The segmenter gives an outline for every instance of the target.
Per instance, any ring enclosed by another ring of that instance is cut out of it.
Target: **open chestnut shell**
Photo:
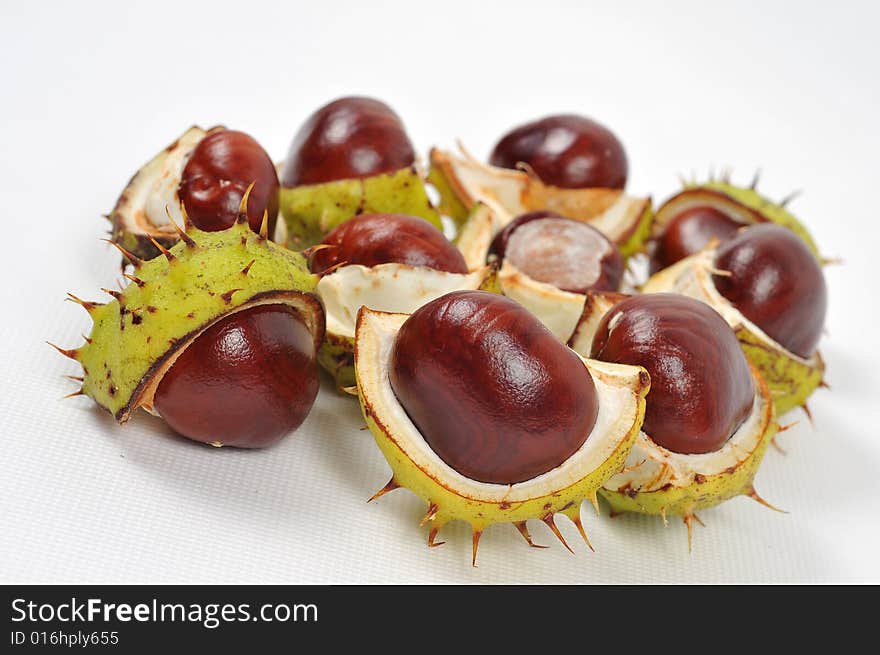
[[[489,161],[491,165],[506,168],[517,168],[521,163],[528,165],[545,184],[563,188],[578,188],[599,187],[621,189],[625,188],[628,172],[628,164],[624,148],[616,136],[605,127],[587,117],[571,114],[550,116],[519,126],[502,137],[493,149]]]
[[[520,305],[502,296],[482,291],[452,292],[424,305],[408,318],[395,338],[390,358],[389,377],[394,394],[433,451],[452,468],[472,480],[501,484],[512,484],[528,480],[557,467],[581,447],[592,430],[598,411],[597,392],[592,378],[577,355],[557,340],[543,325]]]
[[[722,273],[713,275],[713,281],[717,290],[745,316],[785,349],[803,358],[808,358],[814,353],[824,326],[827,304],[827,290],[820,264],[802,239],[787,228],[768,223],[750,226],[717,248],[714,266]]]
[[[722,241],[732,236],[745,225],[716,208],[708,206],[694,206],[683,211],[671,220],[654,243],[654,248],[650,257],[650,273],[653,274],[699,251],[715,239]]]
[[[462,254],[435,226],[418,217],[401,214],[366,214],[351,218],[334,229],[325,237],[320,245],[312,249],[309,259],[309,268],[313,273],[321,274],[342,264],[362,265],[368,267],[386,263],[398,263],[416,267],[424,267],[452,273],[466,274],[468,269]]]
[[[279,183],[275,166],[263,148],[250,135],[234,130],[220,130],[208,134],[196,146],[183,169],[178,193],[190,220],[195,226],[204,231],[215,231],[229,228],[237,219],[241,202],[249,186],[253,184],[247,203],[248,222],[255,233],[260,231],[264,211],[268,219],[268,234],[274,235],[278,212],[278,195]]]
[[[296,134],[291,144],[281,175],[281,182],[284,187],[319,184],[339,180],[364,178],[383,173],[389,173],[414,165],[415,152],[399,116],[385,103],[372,98],[351,96],[338,99],[320,108],[311,115]]]
[[[691,454],[712,452],[721,448],[750,414],[755,399],[755,384],[747,361],[734,333],[721,316],[707,304],[679,294],[660,293],[635,296],[617,303],[602,317],[593,340],[591,356],[604,361],[644,366],[651,378],[643,431],[656,443],[673,452]]]
[[[314,337],[296,310],[286,304],[257,306],[234,313],[209,327],[182,352],[159,382],[154,398],[154,408],[175,431],[193,440],[218,445],[255,448],[271,445],[299,426],[307,416],[318,393],[319,384]]]
[[[616,291],[620,288],[624,271],[624,260],[618,248],[598,230],[584,222],[567,218],[550,211],[539,211],[524,214],[516,218],[495,236],[488,250],[487,260],[496,259],[502,260],[507,259],[519,270],[533,279],[573,293],[584,294],[588,291]]]

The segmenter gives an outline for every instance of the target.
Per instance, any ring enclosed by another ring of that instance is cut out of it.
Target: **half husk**
[[[434,545],[439,528],[451,520],[467,521],[472,527],[474,561],[480,535],[487,525],[503,522],[513,522],[529,543],[533,545],[526,524],[527,519],[539,518],[562,540],[553,518],[561,512],[575,523],[586,541],[580,516],[582,500],[588,499],[595,504],[597,491],[608,478],[620,470],[637,436],[644,416],[645,398],[649,388],[648,376],[643,368],[583,360],[595,383],[599,397],[599,414],[592,432],[579,451],[557,468],[527,481],[511,485],[490,484],[469,479],[450,467],[431,450],[398,401],[390,385],[388,373],[391,349],[397,332],[407,319],[407,315],[378,312],[364,308],[359,312],[355,345],[355,363],[360,401],[365,420],[392,470],[392,479],[374,498],[399,487],[406,487],[426,501],[429,510],[421,524],[430,524],[429,545]]]

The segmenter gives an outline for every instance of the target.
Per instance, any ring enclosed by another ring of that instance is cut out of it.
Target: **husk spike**
[[[514,522],[513,524],[524,539],[530,547],[535,548],[539,548],[543,549],[548,547],[547,546],[534,543],[530,533],[527,527],[526,521],[522,521],[518,522]]]
[[[144,261],[129,251],[120,244],[110,239],[101,239],[116,248],[129,262],[136,270],[143,265]]]
[[[400,486],[392,475],[392,477],[388,483],[374,494],[367,501],[368,503],[373,501],[390,492],[400,488],[401,484]]]
[[[789,512],[773,505],[760,496],[753,486],[751,486],[742,493],[767,508],[779,513],[788,514]]]
[[[439,510],[439,506],[435,503],[431,503],[428,508],[426,513],[419,523],[419,527],[423,527],[427,523],[433,520]]]
[[[553,533],[570,553],[575,554],[564,538],[555,522],[553,513],[549,513],[541,519],[550,529]]]

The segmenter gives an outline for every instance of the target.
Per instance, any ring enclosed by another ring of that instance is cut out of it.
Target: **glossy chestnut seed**
[[[701,250],[713,239],[723,241],[735,234],[744,224],[732,219],[726,214],[710,206],[695,206],[683,211],[670,221],[656,241],[650,260],[650,273],[655,273]]]
[[[755,386],[747,361],[732,330],[718,313],[705,303],[677,294],[647,294],[628,298],[613,306],[602,319],[593,340],[591,356],[604,361],[644,366],[651,378],[643,430],[656,443],[674,452],[690,454],[712,452],[722,447],[749,415],[754,402]]]
[[[489,249],[487,259],[507,259],[518,269],[535,280],[549,284],[563,290],[582,294],[588,291],[618,291],[621,285],[624,269],[624,260],[618,248],[600,232],[584,222],[566,218],[548,210],[523,214],[516,218],[494,237]]]
[[[290,146],[280,180],[284,187],[317,184],[338,180],[363,178],[412,166],[415,159],[415,152],[399,116],[387,105],[381,101],[365,97],[343,97],[328,104],[314,112],[296,134]]]
[[[402,326],[392,346],[389,375],[393,392],[431,449],[448,465],[466,477],[487,483],[510,484],[525,481],[559,466],[581,447],[593,428],[598,410],[598,398],[592,377],[578,356],[556,339],[536,318],[515,302],[500,295],[479,291],[458,291],[443,296],[419,308]]]
[[[398,263],[418,267],[426,267],[441,271],[463,274],[469,272],[463,255],[436,227],[421,218],[400,214],[367,214],[349,219],[330,232],[321,243],[322,247],[315,248],[309,258],[309,268],[314,273],[321,274],[335,266],[343,264],[357,264],[369,267],[385,263]]]
[[[177,433],[197,441],[246,448],[258,448],[272,444],[299,426],[309,413],[318,392],[319,382],[313,336],[296,311],[284,305],[263,305],[233,314],[210,327],[185,349],[159,383],[154,399],[154,408]]]
[[[264,212],[268,212],[268,233],[273,236],[277,219],[279,183],[275,166],[263,148],[249,135],[239,131],[223,130],[208,135],[198,143],[184,167],[178,192],[190,220],[197,228],[207,231],[217,231],[229,228],[237,219],[241,200],[248,187],[255,184],[248,198],[247,212],[249,225],[254,232],[259,232]]]
[[[545,184],[566,188],[578,188],[599,187],[623,189],[627,183],[628,163],[623,146],[614,134],[604,126],[584,116],[567,114],[550,116],[518,127],[507,134],[496,144],[490,157],[490,164],[505,168],[515,168],[521,163],[526,163]]]
[[[799,237],[786,228],[768,223],[749,227],[718,247],[714,265],[717,269],[729,272],[729,275],[714,275],[713,280],[717,290],[745,316],[775,341],[794,354],[808,359],[814,353],[824,326],[827,302],[826,284],[819,262]]]

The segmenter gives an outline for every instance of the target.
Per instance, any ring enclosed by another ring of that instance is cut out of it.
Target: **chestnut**
[[[586,117],[572,114],[550,116],[517,127],[501,138],[492,151],[489,162],[494,166],[506,168],[517,168],[520,163],[527,164],[543,183],[563,188],[578,188],[599,187],[621,189],[625,188],[628,172],[628,164],[623,146],[614,134],[604,126]]]
[[[237,312],[217,322],[202,333],[185,349],[161,379],[154,396],[154,408],[177,433],[197,441],[246,448],[265,447],[279,440],[302,423],[313,405],[319,386],[314,337],[296,310],[286,305],[260,305]]]
[[[456,291],[423,305],[405,321],[393,342],[389,367],[390,388],[431,449],[452,468],[472,480],[507,485],[527,480],[559,466],[581,447],[593,428],[598,412],[597,392],[592,377],[582,361],[522,306],[503,296],[482,291]]]
[[[648,396],[643,431],[656,443],[673,452],[691,454],[712,452],[721,448],[750,414],[754,402],[755,386],[749,365],[734,333],[722,317],[706,303],[678,294],[657,293],[634,296],[617,303],[602,317],[592,343],[591,356],[602,361],[644,366],[650,375],[651,386]]]
[[[385,263],[398,263],[416,267],[425,267],[452,273],[466,274],[468,269],[462,254],[435,226],[420,218],[407,214],[367,214],[354,217],[344,222],[327,234],[320,246],[313,248],[309,258],[309,269],[319,275],[341,264],[357,264],[369,267]]]
[[[827,292],[824,277],[819,263],[802,239],[790,230],[778,225],[767,223],[748,227],[731,239],[721,244],[717,250],[714,265],[721,273],[712,276],[716,289],[748,319],[788,351],[807,359],[814,353],[824,326],[827,302]]]
[[[217,231],[229,228],[237,219],[241,201],[248,187],[253,184],[247,203],[248,222],[254,232],[260,232],[264,211],[268,214],[268,233],[273,236],[277,219],[279,182],[274,164],[263,148],[248,134],[232,130],[221,130],[207,134],[195,147],[182,171],[178,194],[192,223],[203,231]]]
[[[694,206],[683,211],[670,221],[656,240],[650,259],[650,273],[655,273],[701,250],[713,239],[724,240],[734,235],[744,224],[733,219],[723,212],[711,206]]]
[[[538,211],[524,214],[517,217],[495,236],[488,251],[487,260],[507,258],[518,269],[533,279],[552,285],[565,291],[583,294],[589,291],[618,291],[621,285],[624,269],[624,260],[617,246],[598,230],[586,223],[564,217],[551,211]]]
[[[415,160],[415,152],[400,118],[387,104],[373,98],[352,96],[338,99],[320,108],[311,115],[297,133],[291,143],[281,175],[281,182],[285,188],[348,179],[357,179],[395,171],[412,166]]]

